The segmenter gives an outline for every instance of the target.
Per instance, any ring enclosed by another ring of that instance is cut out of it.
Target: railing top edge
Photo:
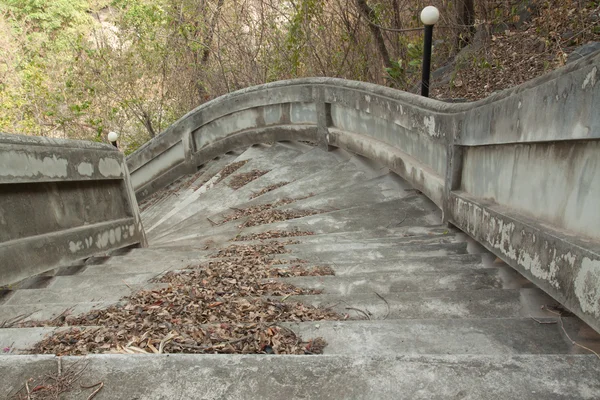
[[[322,86],[331,86],[363,91],[406,103],[412,106],[439,113],[450,114],[459,114],[497,102],[557,79],[564,75],[592,65],[600,65],[600,50],[577,61],[555,70],[547,74],[521,84],[512,88],[497,92],[486,98],[471,102],[457,103],[451,103],[425,97],[415,94],[367,82],[355,81],[338,78],[322,77],[302,78],[272,82],[242,89],[221,96],[200,105],[183,116],[173,124],[151,140],[147,142],[128,157],[134,156],[152,144],[160,141],[161,137],[171,129],[197,113],[241,96],[262,91],[299,86],[317,87]]]
[[[9,144],[29,146],[42,146],[68,148],[78,149],[97,150],[113,152],[118,152],[118,150],[113,146],[106,144],[95,142],[79,140],[43,137],[37,136],[31,136],[12,134],[0,133],[0,144]]]

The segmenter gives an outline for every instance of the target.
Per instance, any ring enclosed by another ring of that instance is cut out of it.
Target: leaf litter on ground
[[[220,225],[246,217],[246,221],[239,225],[238,228],[244,228],[284,221],[323,213],[328,211],[323,210],[309,209],[304,209],[296,210],[290,209],[282,210],[276,208],[283,205],[287,205],[299,200],[305,199],[312,196],[312,194],[307,196],[293,199],[289,198],[284,198],[271,203],[267,203],[244,208],[234,209],[234,212],[226,216],[218,225]]]
[[[248,172],[237,174],[231,178],[228,185],[235,190],[240,188],[266,174],[271,171],[254,169]]]
[[[304,231],[296,230],[290,231],[272,230],[263,232],[250,234],[248,235],[239,235],[229,241],[247,241],[266,240],[271,239],[292,237],[307,236],[314,235],[315,233],[311,231]]]
[[[251,200],[258,197],[263,195],[269,192],[277,189],[291,183],[287,181],[283,181],[278,183],[270,185],[264,188],[259,191],[254,193],[250,196],[250,200]]]
[[[281,277],[334,274],[329,267],[305,268],[299,264],[285,268],[274,268],[273,255],[286,253],[285,245],[295,241],[289,240],[282,243],[271,242],[248,245],[231,245],[213,254],[214,259],[201,265],[192,265],[186,270],[169,272],[154,280],[169,286],[152,290],[142,290],[124,299],[121,303],[102,310],[94,310],[79,316],[68,315],[64,320],[36,321],[25,322],[21,326],[66,326],[34,345],[32,353],[67,355],[82,355],[93,353],[205,353],[319,354],[326,344],[322,338],[304,340],[279,323],[347,319],[348,315],[341,315],[331,310],[285,300],[293,295],[319,294],[317,290],[300,288],[272,278]]]
[[[239,169],[245,165],[249,160],[242,160],[228,165],[219,172],[220,176],[215,183],[215,185],[219,183],[225,179]]]

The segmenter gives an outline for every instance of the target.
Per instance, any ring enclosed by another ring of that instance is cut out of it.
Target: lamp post
[[[433,28],[439,19],[439,10],[433,6],[427,6],[422,11],[420,15],[421,21],[425,24],[424,31],[423,62],[422,67],[422,78],[421,95],[425,97],[429,97],[429,87],[431,63]]]
[[[108,139],[114,147],[118,148],[117,141],[119,136],[117,132],[111,131],[108,135]]]

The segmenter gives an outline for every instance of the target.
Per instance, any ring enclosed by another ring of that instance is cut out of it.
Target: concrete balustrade
[[[111,146],[88,142],[0,134],[0,285],[10,284],[39,273],[109,250],[132,245],[147,245],[136,201],[123,154]]]
[[[227,151],[257,143],[292,140],[309,140],[324,148],[331,146],[340,147],[378,161],[409,181],[443,210],[445,220],[466,232],[578,315],[596,329],[600,331],[600,112],[600,53],[595,53],[575,63],[532,81],[477,102],[449,104],[371,84],[330,78],[317,78],[275,82],[234,92],[204,104],[189,113],[127,159],[138,200],[142,199],[185,173],[193,172],[202,164]]]

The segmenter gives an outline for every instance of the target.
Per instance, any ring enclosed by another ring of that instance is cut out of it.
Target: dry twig
[[[383,317],[384,321],[389,316],[390,312],[390,306],[387,300],[382,296],[376,292],[374,292],[380,299],[384,301],[387,307],[387,312],[385,316]]]
[[[353,307],[347,307],[344,309],[349,310],[353,310],[358,312],[362,314],[369,320],[371,319],[368,313],[360,309]]]

